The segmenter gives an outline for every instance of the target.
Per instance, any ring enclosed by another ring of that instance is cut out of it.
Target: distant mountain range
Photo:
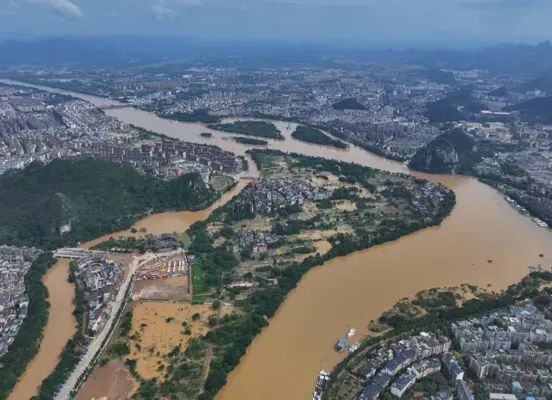
[[[524,92],[539,90],[551,95],[552,95],[552,74],[544,74],[519,86],[513,89],[517,92],[526,93]]]
[[[495,72],[520,72],[537,74],[552,69],[552,44],[548,41],[533,45],[524,45],[502,44],[474,50],[442,50],[430,52],[413,53],[410,62],[435,68],[444,69],[483,69]]]
[[[343,56],[361,61],[369,59],[374,60],[383,60],[421,65],[428,67],[428,78],[442,83],[453,84],[455,79],[448,73],[442,73],[439,69],[485,69],[497,72],[519,72],[530,73],[536,76],[545,72],[552,72],[552,45],[549,41],[534,45],[521,45],[505,44],[470,50],[445,49],[441,50],[392,50],[376,50],[357,47],[339,47],[335,45],[258,40],[239,41],[207,40],[197,38],[170,36],[73,36],[65,37],[44,38],[33,40],[8,40],[0,44],[0,64],[71,64],[91,65],[132,62],[165,59],[179,60],[201,57],[220,60],[232,56],[234,64],[238,58],[253,60],[264,65],[274,65],[285,61],[290,62],[305,61],[323,63],[333,63],[331,56]]]

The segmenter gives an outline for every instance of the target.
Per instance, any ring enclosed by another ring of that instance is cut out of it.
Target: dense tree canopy
[[[48,248],[52,248],[94,238],[107,233],[129,228],[134,221],[150,209],[157,211],[191,209],[200,208],[213,199],[214,193],[205,186],[199,174],[186,174],[174,180],[166,181],[142,175],[129,166],[124,166],[96,159],[75,160],[67,159],[57,159],[45,166],[35,163],[23,170],[9,171],[0,178],[0,244],[31,245]],[[61,235],[60,230],[65,225],[70,225],[71,231]]]

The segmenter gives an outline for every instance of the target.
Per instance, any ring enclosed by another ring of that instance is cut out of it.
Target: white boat
[[[348,332],[346,336],[348,337],[346,338],[352,338],[350,337],[354,336],[355,332],[356,332],[355,328],[351,328]]]
[[[315,390],[313,391],[313,395],[312,399],[315,400],[321,400],[324,391],[328,385],[330,378],[330,373],[326,372],[323,370],[321,370],[315,385]]]
[[[539,227],[546,228],[548,227],[548,224],[540,219],[538,218],[534,218],[532,219]]]
[[[357,341],[350,346],[348,348],[349,353],[352,353],[356,351],[360,346],[360,342]]]

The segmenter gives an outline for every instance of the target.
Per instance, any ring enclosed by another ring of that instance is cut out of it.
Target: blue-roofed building
[[[357,400],[373,400],[378,398],[380,393],[384,389],[379,386],[374,384],[368,384],[363,390],[357,397]]]
[[[464,371],[458,362],[457,358],[451,353],[449,352],[444,354],[442,359],[444,365],[451,380],[455,381],[463,379],[464,375]]]
[[[391,377],[389,374],[382,372],[379,373],[379,374],[374,377],[372,381],[376,383],[382,387],[382,388],[386,388],[389,384],[391,379]]]
[[[357,400],[372,400],[377,399],[379,395],[389,384],[391,378],[388,374],[380,372],[379,374],[374,377],[357,398]]]
[[[474,400],[474,396],[467,383],[463,380],[460,380],[456,381],[456,395],[458,400]]]
[[[410,349],[408,350],[407,350],[402,353],[406,359],[410,361],[411,364],[416,358],[416,354],[415,350],[411,349]]]
[[[386,363],[382,371],[390,375],[394,375],[402,369],[409,365],[412,361],[406,357],[404,353],[398,353],[393,360]]]
[[[445,390],[440,391],[435,395],[436,400],[452,400],[453,398],[453,394],[449,389],[445,389]]]
[[[413,372],[408,372],[398,377],[392,385],[390,390],[392,394],[400,398],[404,395],[404,394],[416,381],[416,376]]]

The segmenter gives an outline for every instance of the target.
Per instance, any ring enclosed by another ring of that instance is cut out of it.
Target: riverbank
[[[220,121],[226,123],[241,120],[254,120],[272,122],[278,122],[282,128],[286,122],[290,127],[293,123],[293,129],[300,125],[305,125],[320,130],[325,134],[338,138],[356,147],[393,162],[405,163],[408,158],[396,153],[391,153],[379,147],[363,143],[359,143],[343,132],[337,130],[326,124],[315,124],[294,118],[285,118],[281,116],[255,113],[249,116],[238,117],[217,117],[216,122]],[[6,79],[0,79],[0,83],[30,87],[74,97],[87,101],[98,107],[123,106],[127,106],[127,110],[132,108],[142,113],[153,115],[160,119],[171,122],[177,122],[189,125],[202,125],[207,131],[202,134],[211,134],[211,136],[201,136],[204,138],[211,138],[214,132],[223,132],[210,129],[208,125],[214,123],[209,118],[205,121],[190,119],[192,120],[182,120],[171,116],[159,115],[145,109],[138,108],[128,104],[111,99],[100,97],[90,93],[76,92],[72,92],[65,89],[48,86],[44,86],[36,83]],[[147,131],[157,133],[154,135],[163,138],[179,138],[170,134],[162,133],[141,127]],[[202,144],[210,144],[209,142],[203,141]],[[129,122],[131,126],[140,127]],[[109,116],[113,113],[106,112]]]
[[[49,294],[48,300],[50,304],[48,322],[44,328],[42,341],[38,353],[28,365],[25,372],[20,378],[8,399],[12,400],[27,399],[35,395],[43,380],[48,377],[58,364],[59,357],[76,330],[76,322],[72,314],[74,308],[72,301],[74,294],[74,286],[67,281],[69,274],[69,260],[58,260],[43,279]],[[169,212],[151,215],[133,224],[137,229],[146,228],[146,233],[125,230],[105,235],[80,245],[79,247],[88,248],[111,237],[132,236],[138,236],[148,234],[157,234],[176,231],[185,231],[189,225],[189,218],[195,216],[195,218],[205,218],[208,213],[230,198],[245,186],[248,180],[240,180],[227,192],[223,193],[219,200],[211,199],[210,206],[200,211]]]
[[[74,294],[74,285],[68,282],[69,270],[69,260],[58,260],[41,279],[47,290],[47,296],[46,300],[49,304],[47,321],[41,333],[41,339],[38,344],[38,352],[26,366],[25,372],[22,374],[8,397],[9,400],[24,400],[29,399],[38,393],[42,381],[55,369],[62,351],[70,337],[76,332],[76,320],[73,314],[74,307],[72,301]]]
[[[367,354],[371,349],[390,341],[395,341],[405,336],[412,337],[422,332],[433,332],[437,331],[446,332],[452,322],[470,319],[497,311],[507,312],[508,307],[518,304],[525,304],[542,296],[549,296],[551,292],[549,286],[552,279],[552,273],[549,268],[536,272],[531,272],[519,282],[509,286],[507,291],[498,293],[468,285],[452,288],[431,289],[417,294],[416,299],[402,299],[393,309],[379,316],[379,321],[389,325],[384,334],[365,338],[355,352],[350,354],[332,370],[328,385],[324,389],[323,400],[339,399],[342,392],[358,392],[363,386],[355,376],[355,371],[361,366],[366,364]],[[407,308],[416,308],[421,311],[415,315],[408,316],[404,314],[400,315],[400,311]],[[391,312],[394,316],[391,321],[388,317]]]
[[[442,183],[455,192],[457,204],[453,212],[440,226],[423,230],[395,241],[332,260],[306,273],[278,310],[267,327],[252,342],[237,368],[229,374],[227,383],[216,399],[239,400],[244,398],[289,399],[301,400],[311,395],[313,378],[322,369],[329,370],[344,357],[334,351],[335,339],[352,326],[356,327],[358,336],[368,335],[366,323],[393,306],[398,298],[414,296],[418,291],[431,287],[457,286],[467,282],[483,287],[490,283],[494,290],[499,290],[520,279],[526,273],[528,265],[551,264],[552,235],[510,207],[500,193],[470,177],[413,173],[415,176]],[[200,124],[185,124],[161,119],[153,114],[130,108],[105,111],[110,115],[130,123],[180,139],[192,142],[211,144],[244,156],[247,147],[226,139],[232,135],[212,132]],[[354,163],[393,172],[410,173],[404,164],[377,157],[356,146],[350,146],[348,150],[338,150],[297,141],[289,137],[294,123],[277,123],[286,138],[282,143],[269,142],[268,148]],[[71,93],[99,107],[105,100]],[[200,137],[201,132],[213,133],[210,139]]]
[[[237,294],[236,304],[242,305],[246,318],[239,322],[221,326],[207,338],[214,343],[215,358],[212,362],[205,385],[208,396],[215,396],[226,382],[226,375],[237,366],[250,343],[266,324],[265,318],[270,321],[286,298],[297,286],[304,274],[313,268],[355,252],[393,241],[429,226],[438,226],[451,212],[455,203],[454,194],[441,185],[437,185],[405,175],[392,174],[362,166],[270,150],[255,150],[250,153],[264,179],[245,191],[224,209],[215,211],[205,223],[193,225],[190,234],[193,238],[190,250],[201,257],[201,265],[213,282],[224,274],[230,274],[237,280],[244,278],[259,285],[233,292],[230,281],[222,284],[222,295],[228,295],[231,300]],[[242,239],[247,236],[258,237],[268,231],[272,238],[268,246],[274,248],[265,255],[276,258],[271,262],[278,268],[266,267],[263,256],[243,255],[249,244]],[[300,206],[290,211],[279,202],[271,190],[289,198],[291,193],[307,193]],[[314,242],[307,240],[306,233],[322,236],[326,235],[332,248],[324,254],[317,253]],[[234,253],[240,252],[242,262],[229,258],[233,251],[223,244],[213,247],[208,241],[221,235],[234,244]],[[263,211],[263,194],[270,197],[277,212]],[[339,208],[338,203],[345,200],[352,202],[356,207]],[[308,198],[313,191],[320,195],[318,202]],[[212,258],[225,261],[226,265],[210,263]],[[293,186],[298,182],[303,185],[300,189]],[[221,297],[221,301],[228,301],[226,297]]]
[[[44,253],[32,264],[25,277],[25,287],[26,292],[29,297],[29,305],[27,315],[14,341],[11,345],[8,353],[1,359],[3,367],[0,371],[0,398],[6,399],[20,377],[25,371],[29,362],[35,357],[39,350],[44,328],[48,321],[49,312],[47,299],[48,295],[48,291],[42,280],[48,273],[55,261],[50,253]]]

